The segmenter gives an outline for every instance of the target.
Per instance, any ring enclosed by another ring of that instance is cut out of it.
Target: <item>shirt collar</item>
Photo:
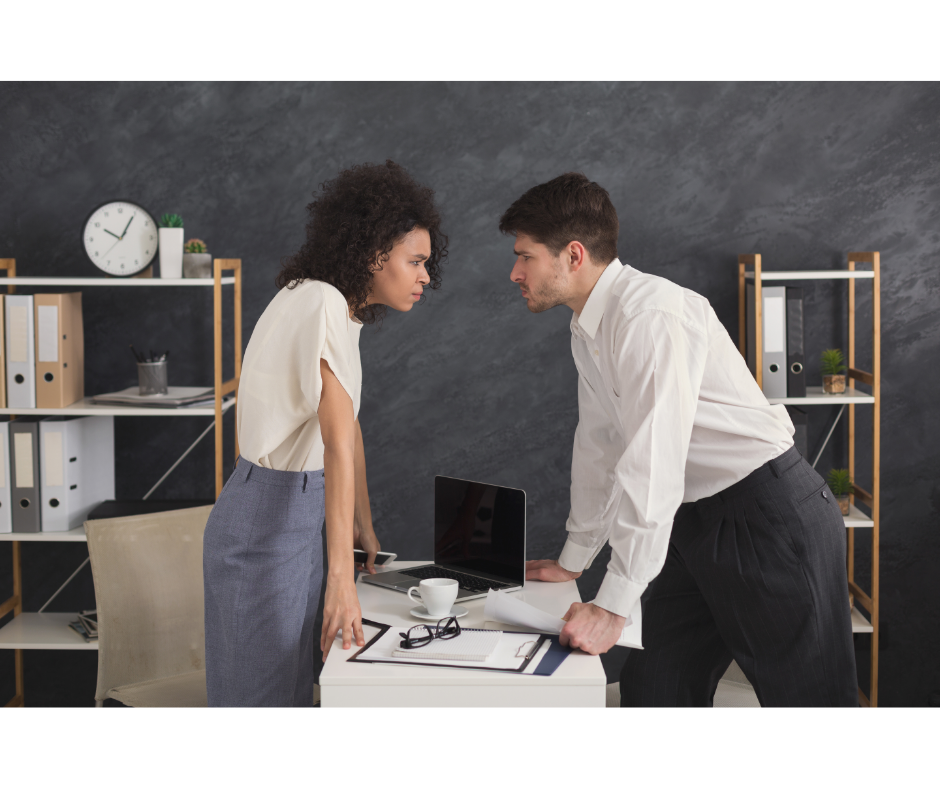
[[[607,265],[591,292],[580,315],[573,315],[572,323],[576,325],[593,340],[595,337],[606,306],[610,291],[619,274],[625,266],[616,258]]]

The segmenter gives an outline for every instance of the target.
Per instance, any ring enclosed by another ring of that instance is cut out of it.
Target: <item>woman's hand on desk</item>
[[[549,582],[565,582],[580,577],[581,572],[571,572],[561,567],[557,560],[531,560],[526,562],[526,580],[537,580]]]
[[[324,662],[338,632],[342,629],[343,649],[350,649],[354,635],[357,646],[364,646],[365,642],[362,629],[361,612],[354,581],[349,577],[340,577],[336,579],[328,578],[325,597],[323,625],[321,633],[321,647]]]

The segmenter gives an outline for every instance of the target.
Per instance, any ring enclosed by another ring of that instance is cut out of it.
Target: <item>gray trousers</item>
[[[631,650],[621,673],[621,704],[625,706],[711,706],[718,682],[733,658],[753,685],[762,706],[858,706],[857,680],[846,576],[846,529],[837,503],[825,483],[794,447],[733,486],[707,499],[682,505],[676,513],[665,566],[643,597],[643,650]]]
[[[265,469],[240,457],[208,519],[204,539],[205,627],[208,704],[212,706],[311,706],[313,701],[314,666],[316,637],[315,622],[322,579],[322,530],[325,508],[323,471],[293,472]]]

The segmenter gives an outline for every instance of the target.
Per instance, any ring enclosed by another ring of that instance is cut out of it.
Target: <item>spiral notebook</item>
[[[496,648],[502,633],[498,631],[470,630],[464,628],[459,635],[451,639],[443,640],[438,638],[425,646],[413,649],[397,648],[392,651],[392,657],[423,660],[455,660],[475,662],[484,662],[492,655]]]

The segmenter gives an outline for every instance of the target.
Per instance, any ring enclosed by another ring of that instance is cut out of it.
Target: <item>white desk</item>
[[[576,651],[570,654],[552,676],[532,676],[459,669],[352,663],[346,661],[360,649],[355,645],[345,652],[338,639],[332,647],[319,679],[322,707],[605,707],[606,677],[599,657]],[[363,618],[394,626],[410,627],[422,623],[407,612],[414,606],[403,593],[356,582]],[[526,602],[561,617],[573,602],[581,602],[575,581],[552,583],[529,581],[519,594]],[[462,603],[471,612],[459,621],[462,626],[482,627],[485,598]],[[387,568],[395,569],[427,563],[398,561]]]

